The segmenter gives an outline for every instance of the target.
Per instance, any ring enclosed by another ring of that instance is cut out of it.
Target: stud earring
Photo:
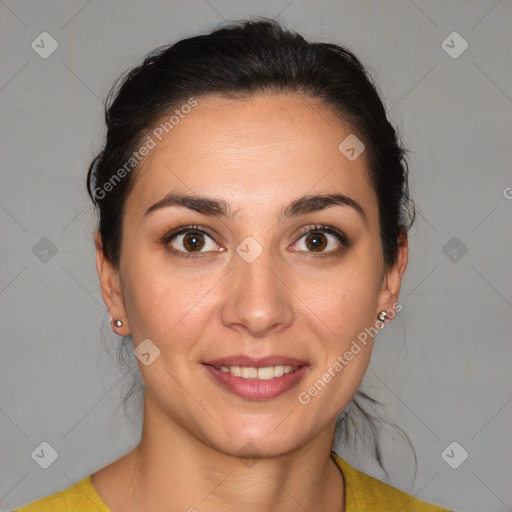
[[[384,322],[388,316],[387,312],[383,310],[383,311],[380,312],[377,317],[379,321]]]
[[[118,320],[112,319],[113,324],[117,327],[120,328],[123,324],[121,320]]]

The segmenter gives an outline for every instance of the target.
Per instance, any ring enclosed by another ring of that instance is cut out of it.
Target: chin
[[[261,415],[257,417],[244,418],[234,422],[224,423],[226,430],[230,435],[223,436],[222,439],[210,439],[211,446],[217,450],[233,456],[252,458],[267,458],[280,456],[293,451],[305,443],[310,436],[304,422],[295,421],[291,425],[287,418],[287,414]]]

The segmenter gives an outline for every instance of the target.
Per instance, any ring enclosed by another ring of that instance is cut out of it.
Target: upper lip
[[[297,359],[278,355],[256,358],[243,355],[236,355],[234,356],[230,356],[204,361],[203,364],[215,366],[219,367],[224,366],[229,367],[233,366],[258,368],[282,365],[284,366],[299,367],[308,365],[307,361]]]

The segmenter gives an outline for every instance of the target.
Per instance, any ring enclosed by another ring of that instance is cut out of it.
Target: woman
[[[23,511],[228,511],[442,511],[358,471],[332,452],[337,416],[353,398],[369,364],[375,333],[399,311],[398,296],[408,257],[407,230],[412,221],[404,153],[371,81],[355,55],[336,45],[311,43],[271,21],[242,22],[157,50],[125,77],[106,108],[107,135],[104,149],[89,166],[88,189],[101,217],[96,235],[97,267],[103,298],[112,318],[112,329],[120,336],[131,336],[144,386],[144,415],[141,442],[126,455],[68,489],[18,510]]]

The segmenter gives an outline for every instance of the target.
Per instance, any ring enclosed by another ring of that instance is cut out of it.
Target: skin
[[[299,404],[298,393],[307,390],[350,346],[359,333],[374,325],[379,311],[392,309],[397,300],[408,257],[407,238],[403,237],[396,265],[384,267],[377,200],[368,175],[365,154],[350,162],[337,147],[353,130],[321,102],[293,93],[256,96],[238,101],[212,96],[198,98],[198,104],[141,162],[124,210],[120,267],[105,259],[97,233],[97,266],[103,298],[113,318],[122,320],[123,327],[113,327],[118,335],[132,335],[135,347],[148,338],[160,349],[160,355],[150,365],[138,364],[145,383],[143,432],[140,443],[128,454],[93,475],[93,485],[112,511],[216,510],[343,510],[344,484],[341,473],[330,457],[337,415],[357,391],[371,357],[372,340],[306,405]],[[308,361],[308,371],[298,386],[271,400],[254,400],[238,397],[219,385],[201,363],[206,360],[238,354],[260,357],[277,354]],[[207,196],[225,201],[234,214],[232,218],[206,215],[178,205],[144,213],[170,191]],[[353,199],[364,209],[366,220],[351,206],[335,206],[283,219],[283,208],[300,197],[317,194],[343,194]],[[165,246],[161,240],[171,228],[194,224],[211,234],[198,258],[177,257],[168,247],[187,252],[178,238]],[[299,231],[322,223],[342,230],[352,243],[346,250],[335,237],[322,232],[329,245],[321,252],[314,252]],[[253,237],[264,250],[254,262],[248,263],[234,251],[247,236]]]

